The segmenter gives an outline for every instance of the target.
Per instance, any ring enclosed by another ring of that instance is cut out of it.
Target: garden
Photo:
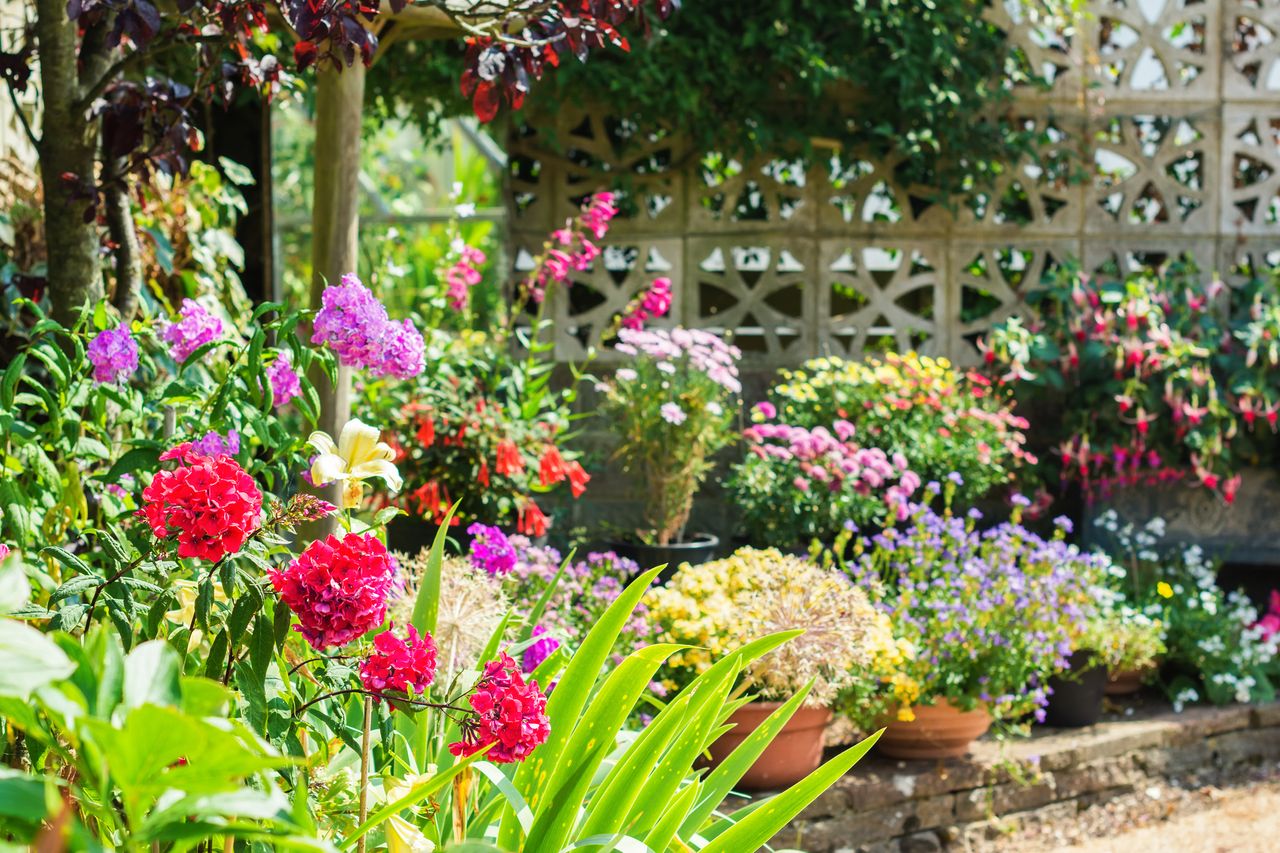
[[[1225,788],[1280,779],[1280,531],[1270,510],[1280,492],[1280,193],[1280,115],[1266,99],[1280,54],[1259,13],[1187,3],[947,2],[763,2],[749,10],[694,0],[355,4],[25,0],[0,14],[0,120],[0,698],[0,848],[45,851],[660,851],[1058,849],[1026,833],[1051,819],[1100,838],[1091,809],[1212,777]]]

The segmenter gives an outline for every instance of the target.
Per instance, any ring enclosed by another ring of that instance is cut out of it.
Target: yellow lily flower
[[[393,492],[402,487],[402,479],[392,461],[395,453],[390,446],[379,440],[379,430],[353,418],[343,428],[337,443],[326,433],[317,431],[311,434],[307,442],[320,453],[311,466],[311,480],[318,485],[342,482],[341,508],[350,509],[359,506],[363,496],[364,480],[379,476]]]

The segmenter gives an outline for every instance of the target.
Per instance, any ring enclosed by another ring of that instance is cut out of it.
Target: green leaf
[[[404,796],[380,808],[348,835],[340,844],[341,849],[351,849],[367,833],[401,811],[425,800],[451,783],[454,776],[483,757],[483,751],[471,756],[417,784]]]
[[[702,849],[701,853],[733,853],[761,848],[809,804],[847,772],[866,754],[882,734],[883,729],[828,761],[792,787],[774,797],[736,823]]]
[[[26,606],[30,598],[30,583],[22,566],[17,560],[0,561],[0,615],[12,613],[21,609]]]
[[[80,595],[96,588],[103,583],[105,579],[93,574],[79,574],[61,585],[50,595],[49,603],[53,604],[68,598]]]
[[[459,504],[455,503],[448,511],[437,531],[427,562],[419,582],[419,589],[412,616],[412,623],[421,635],[434,634],[438,617],[441,576],[445,546],[451,522]]]
[[[205,667],[205,676],[210,679],[220,679],[224,672],[224,668],[228,655],[228,630],[224,628],[218,632],[211,645]]]
[[[47,546],[41,550],[40,554],[53,558],[67,568],[80,575],[92,575],[92,569],[78,557],[63,548],[56,546]]]
[[[131,474],[140,470],[153,470],[158,467],[160,451],[159,447],[135,447],[122,455],[112,466],[103,479],[107,483],[112,484],[117,483],[122,475]]]
[[[8,820],[0,820],[0,825],[7,825],[10,820],[16,819],[29,826],[39,826],[47,814],[46,793],[50,780],[32,775],[0,765],[0,816]]]
[[[137,708],[145,704],[164,706],[177,706],[181,700],[181,676],[182,662],[177,652],[164,641],[149,641],[139,645],[126,656],[124,666],[124,706],[129,709]]]
[[[27,356],[25,352],[19,352],[12,360],[6,369],[2,379],[0,379],[0,409],[9,410],[13,408],[16,387],[24,369]]]
[[[769,745],[807,698],[813,685],[812,679],[803,689],[773,712],[730,753],[704,780],[701,796],[681,828],[680,836],[688,838],[708,819],[729,795],[733,788],[764,750]]]
[[[64,651],[47,636],[38,630],[20,622],[7,618],[0,618],[0,696],[14,697],[25,701],[35,689],[66,678],[76,669]]]

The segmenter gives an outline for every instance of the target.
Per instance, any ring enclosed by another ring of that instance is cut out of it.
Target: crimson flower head
[[[391,630],[384,631],[374,638],[375,649],[359,667],[361,681],[365,689],[382,694],[385,690],[410,696],[423,694],[428,686],[433,682],[437,666],[437,647],[430,633],[420,636],[411,624],[407,629],[407,636],[403,639]]]
[[[469,756],[493,744],[485,758],[495,763],[514,763],[522,761],[538,746],[546,741],[550,733],[549,720],[545,712],[547,697],[539,690],[536,680],[525,683],[518,664],[508,655],[503,652],[499,659],[488,663],[469,700],[474,713],[462,722],[463,740],[449,745],[450,752],[456,756]]]
[[[313,542],[282,570],[274,569],[268,573],[274,587],[299,620],[298,630],[317,651],[344,645],[382,624],[386,616],[388,596],[396,580],[396,565],[381,542],[371,534],[349,533],[339,539],[335,534]]]
[[[206,456],[194,451],[189,445],[181,445],[160,458],[180,458],[178,468],[160,471],[142,494],[144,505],[140,512],[158,538],[178,537],[178,557],[192,557],[214,561],[240,550],[248,536],[261,525],[262,495],[253,479],[232,457],[225,455]]]

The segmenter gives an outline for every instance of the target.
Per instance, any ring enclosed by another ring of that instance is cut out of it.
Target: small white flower
[[[712,401],[707,404],[706,408],[707,412],[714,416],[720,416],[723,412],[723,408],[716,401]]]
[[[463,219],[473,217],[476,213],[476,205],[473,203],[463,203],[456,206],[454,209],[456,216]]]
[[[616,378],[620,381],[627,382],[634,381],[638,376],[637,372],[633,369],[629,368],[619,368],[615,374]]]
[[[672,376],[676,371],[675,366],[669,362],[664,361],[656,363],[656,366],[659,371]]]
[[[687,415],[677,403],[673,402],[664,403],[660,408],[660,416],[667,422],[674,425],[682,424],[687,419]]]

